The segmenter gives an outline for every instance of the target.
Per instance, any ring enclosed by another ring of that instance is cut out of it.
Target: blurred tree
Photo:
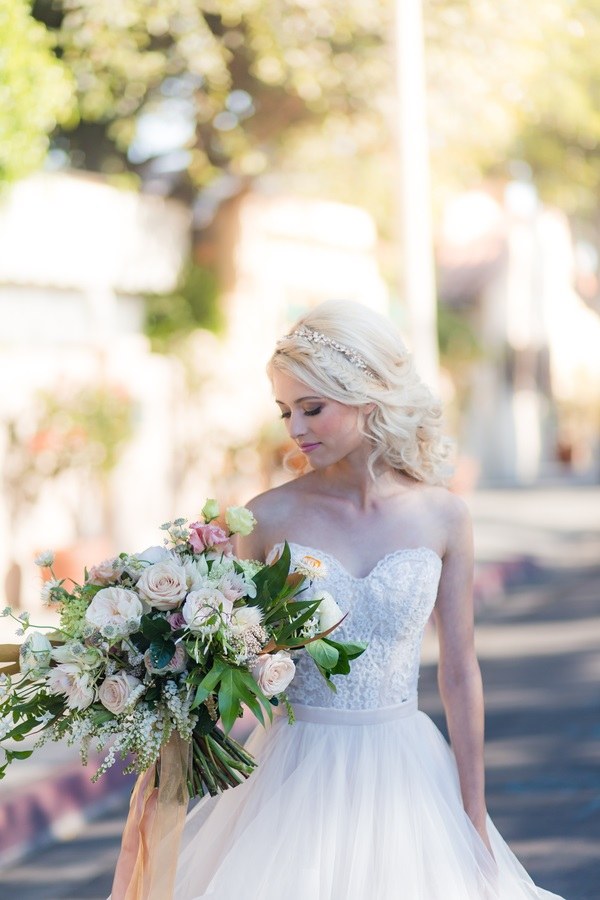
[[[42,25],[32,19],[30,13],[31,3],[26,0],[0,0],[0,184],[17,179],[40,167],[48,149],[48,135],[58,124],[73,123],[75,108],[73,102],[74,83],[67,68],[53,53],[54,38]]]
[[[247,180],[264,172],[281,172],[297,188],[367,205],[384,229],[389,228],[395,163],[392,150],[393,106],[392,0],[117,0],[35,0],[33,12],[56,35],[57,51],[76,79],[80,120],[77,128],[56,133],[55,145],[73,165],[112,174],[128,170],[167,181],[168,190],[188,196],[224,171]],[[524,16],[522,0],[424,0],[432,160],[439,205],[446,192],[472,183],[515,157],[528,163],[543,195],[569,208],[595,208],[600,179],[596,158],[600,129],[598,96],[600,19],[596,0],[529,0]]]
[[[147,295],[146,300],[146,319],[145,330],[151,341],[153,350],[159,352],[168,352],[177,348],[178,343],[196,328],[204,328],[217,333],[223,324],[223,315],[219,305],[219,290],[217,278],[212,270],[190,261],[182,273],[178,287],[170,294]]]

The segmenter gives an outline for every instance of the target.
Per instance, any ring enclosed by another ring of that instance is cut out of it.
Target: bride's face
[[[337,462],[365,445],[365,439],[358,429],[359,409],[338,402],[317,394],[314,390],[302,382],[280,371],[274,371],[273,376],[273,384],[276,402],[279,407],[289,435],[309,459],[313,468],[321,468]]]

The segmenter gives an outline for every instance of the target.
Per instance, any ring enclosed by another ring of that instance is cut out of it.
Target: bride
[[[355,303],[329,300],[309,313],[278,344],[268,366],[276,402],[289,434],[310,469],[288,483],[260,495],[249,504],[259,524],[237,549],[243,557],[271,560],[288,540],[294,558],[317,557],[325,570],[322,585],[348,614],[336,634],[337,639],[367,642],[367,650],[331,691],[306,653],[298,653],[296,677],[287,692],[297,721],[278,715],[267,732],[257,726],[246,745],[260,763],[250,780],[221,796],[200,802],[187,820],[175,891],[176,900],[249,898],[255,900],[549,900],[557,896],[535,886],[487,816],[484,794],[482,682],[474,650],[472,594],[473,552],[470,520],[464,502],[444,487],[449,444],[440,434],[440,408],[418,376],[400,337],[388,320]],[[438,678],[452,749],[416,702],[419,656],[423,629],[433,613],[441,647]]]

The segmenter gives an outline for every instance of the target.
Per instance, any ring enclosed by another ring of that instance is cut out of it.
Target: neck
[[[404,477],[391,468],[387,468],[372,478],[367,465],[368,451],[362,452],[358,451],[356,455],[351,454],[339,462],[313,473],[315,478],[327,493],[345,499],[359,510],[364,511],[371,509],[398,491],[405,481]]]

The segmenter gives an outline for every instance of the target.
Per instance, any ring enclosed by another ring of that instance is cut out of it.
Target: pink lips
[[[299,445],[301,450],[305,453],[309,453],[310,452],[320,445],[318,441],[317,443],[305,444],[303,444]]]

